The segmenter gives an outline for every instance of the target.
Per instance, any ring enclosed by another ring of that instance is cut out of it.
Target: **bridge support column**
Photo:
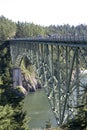
[[[15,88],[17,86],[22,86],[22,82],[21,69],[19,68],[13,68],[13,87]]]

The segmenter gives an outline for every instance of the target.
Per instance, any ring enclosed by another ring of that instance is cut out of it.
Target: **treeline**
[[[33,24],[35,23],[22,22],[18,21],[17,23],[4,17],[5,16],[0,16],[0,40],[5,40],[11,38],[27,37],[42,36],[57,35],[83,35],[87,34],[87,25],[83,25],[83,24],[76,26],[71,26],[67,24],[66,25],[62,25],[58,26],[60,25],[54,26],[56,25],[51,25],[46,27],[38,25]]]

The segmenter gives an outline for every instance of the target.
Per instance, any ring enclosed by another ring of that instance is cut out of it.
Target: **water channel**
[[[56,121],[54,115],[52,111],[46,95],[43,89],[40,90],[38,90],[34,93],[29,93],[29,95],[27,95],[24,101],[24,110],[28,111],[27,112],[27,115],[29,119],[29,124],[28,124],[30,129],[34,129],[39,128],[44,129],[46,125],[46,121],[49,121],[50,119],[51,127],[55,127],[57,126]]]
[[[38,128],[38,129],[41,128],[39,129],[44,129],[46,125],[46,121],[49,121],[50,118],[51,127],[57,127],[57,124],[53,113],[50,106],[49,102],[45,93],[43,89],[40,89],[35,92],[33,93],[30,93],[25,97],[24,102],[24,110],[28,111],[27,112],[27,115],[29,119],[29,124],[28,122],[29,128],[30,130]],[[80,81],[87,86],[87,73],[85,74],[83,74],[82,79]]]

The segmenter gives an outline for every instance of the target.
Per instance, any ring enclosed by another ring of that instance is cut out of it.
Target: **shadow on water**
[[[52,127],[56,127],[57,125],[56,126],[56,121],[54,115],[52,111],[46,95],[43,89],[39,90],[38,90],[34,93],[29,93],[29,95],[27,95],[24,101],[24,110],[28,111],[27,112],[27,116],[30,118],[29,123],[29,127],[30,129],[35,128],[45,128],[46,124],[46,120],[47,122],[50,118],[50,122]]]

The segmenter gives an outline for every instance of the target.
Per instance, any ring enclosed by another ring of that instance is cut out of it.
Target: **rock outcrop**
[[[31,74],[31,75],[27,73],[26,75],[26,73],[22,73],[22,84],[25,89],[28,93],[31,92],[35,92],[37,88],[38,89],[41,88],[41,85],[39,81],[38,82],[38,78],[37,80],[34,74]]]

